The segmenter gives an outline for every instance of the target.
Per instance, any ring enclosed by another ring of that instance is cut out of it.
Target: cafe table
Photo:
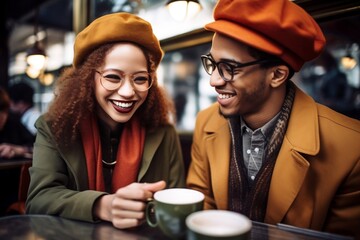
[[[58,239],[65,240],[118,240],[122,239],[127,240],[165,240],[169,239],[157,228],[150,227],[145,223],[138,227],[130,229],[122,230],[114,228],[111,224],[107,222],[93,223],[71,220],[54,216],[44,215],[13,215],[0,218],[0,240],[16,240],[14,239],[29,240],[35,239],[48,240]],[[311,240],[320,239],[333,239],[331,240],[352,239],[352,238],[321,232],[283,225],[271,225],[257,222],[253,222],[253,226],[251,232],[251,239],[257,239],[261,240],[272,239],[278,240],[285,239]]]
[[[15,168],[20,167],[25,164],[30,164],[32,163],[32,159],[30,158],[14,158],[10,159],[4,158],[0,158],[0,170],[5,169]]]

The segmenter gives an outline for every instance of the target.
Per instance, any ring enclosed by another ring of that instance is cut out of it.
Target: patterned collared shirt
[[[241,117],[241,130],[243,146],[243,154],[244,164],[247,168],[248,177],[250,182],[254,180],[261,167],[265,157],[265,150],[270,139],[272,134],[271,130],[274,128],[278,118],[280,114],[280,112],[262,127],[255,130],[253,130],[247,126],[243,119]]]

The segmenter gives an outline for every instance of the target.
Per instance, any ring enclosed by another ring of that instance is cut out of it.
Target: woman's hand
[[[110,221],[116,227],[121,229],[133,227],[140,225],[144,219],[145,215],[144,211],[146,206],[146,201],[151,198],[155,192],[165,188],[167,184],[163,181],[152,183],[133,183],[125,187],[118,189],[115,194],[105,195],[99,198],[95,204],[94,209],[94,215],[102,220]]]

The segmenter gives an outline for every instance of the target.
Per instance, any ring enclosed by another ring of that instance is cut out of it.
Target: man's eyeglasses
[[[205,70],[209,75],[213,75],[212,74],[215,70],[217,68],[222,79],[227,82],[233,80],[234,76],[236,73],[235,71],[236,69],[245,67],[262,63],[268,62],[271,60],[267,59],[262,59],[249,62],[245,63],[235,62],[221,61],[217,62],[212,58],[211,54],[206,54],[208,55],[202,55],[201,58],[202,63]]]
[[[112,91],[117,89],[121,87],[125,81],[125,79],[126,75],[129,76],[132,87],[137,91],[143,92],[146,91],[151,87],[153,82],[151,77],[149,73],[147,72],[140,72],[132,74],[126,74],[125,73],[119,70],[114,69],[110,69],[101,72],[96,70],[96,72],[100,74],[101,78],[100,79],[101,85],[107,90]]]

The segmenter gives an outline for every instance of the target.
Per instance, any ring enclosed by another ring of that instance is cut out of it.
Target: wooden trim
[[[358,0],[340,0],[336,1],[322,0],[298,0],[294,2],[306,10],[309,14],[313,16],[316,21],[321,22],[332,20],[343,17],[347,17],[360,14],[360,4]],[[212,37],[213,33],[205,30],[206,29],[203,28],[195,30],[166,39],[160,41],[161,46],[165,52],[172,51],[179,49],[190,47],[202,44],[211,42]]]
[[[89,21],[89,1],[87,0],[73,0],[73,31],[77,34],[80,32],[88,25]]]
[[[160,43],[162,47],[165,52],[189,47],[206,43],[210,42],[212,38],[213,33],[205,30],[204,28],[195,30],[169,38],[160,41]]]
[[[298,0],[294,2],[306,10],[315,19],[319,22],[324,21],[333,20],[333,19],[347,16],[356,15],[360,14],[360,2],[357,0],[340,0],[336,1],[322,0]]]

